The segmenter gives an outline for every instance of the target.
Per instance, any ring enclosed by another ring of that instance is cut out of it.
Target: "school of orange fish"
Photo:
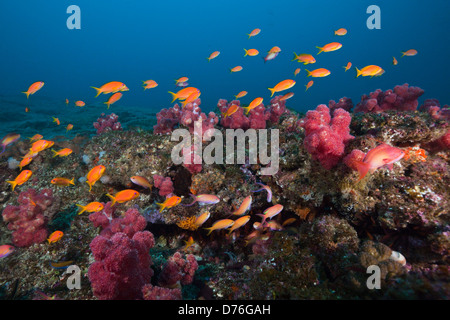
[[[30,138],[31,145],[28,153],[24,156],[19,165],[21,172],[13,181],[6,181],[12,186],[12,190],[28,181],[33,173],[29,170],[21,170],[26,166],[41,152],[53,146],[53,141],[44,140],[42,135],[37,134]],[[277,204],[270,207],[260,215],[263,221],[254,223],[254,232],[247,236],[247,241],[263,237],[264,231],[269,230],[281,230],[283,226],[291,223],[296,219],[288,219],[281,225],[271,220],[283,210],[283,205]],[[250,219],[250,215],[243,215],[251,209],[252,196],[246,196],[239,208],[232,213],[233,216],[240,217],[235,220],[229,219],[222,219],[214,222],[212,226],[208,228],[208,235],[213,231],[218,230],[229,229],[229,234],[246,224]],[[182,101],[182,107],[200,97],[201,93],[199,89],[188,86],[189,77],[181,77],[175,80],[175,86],[184,88],[175,93],[168,91],[172,96],[172,103],[176,100]],[[96,90],[96,97],[102,94],[112,94],[106,102],[107,108],[122,98],[122,92],[130,90],[123,82],[113,81],[105,84],[99,88],[91,87]],[[125,189],[114,195],[106,194],[111,199],[112,204],[130,201],[140,196],[138,191],[131,189]],[[225,118],[243,108],[246,114],[263,102],[263,98],[257,97],[251,101],[247,108],[232,104],[221,116]],[[386,72],[378,65],[369,65],[360,69],[356,68],[356,77],[363,76],[378,77]],[[103,165],[98,165],[90,170],[86,177],[90,192],[94,185],[102,176],[106,169]],[[212,205],[221,201],[216,195],[202,194],[193,196],[195,201],[191,205],[197,202],[201,205]],[[268,89],[271,93],[271,97],[276,93],[292,88],[297,83],[291,79],[286,79]],[[168,198],[162,203],[158,203],[161,212],[180,204],[182,199],[175,195]],[[103,210],[104,206],[99,202],[92,202],[86,205],[77,204],[81,209],[79,213],[87,212],[91,213]],[[307,65],[316,63],[316,59],[310,54],[303,53],[298,55],[294,52],[294,61]],[[308,77],[319,78],[328,76],[332,73],[326,68],[318,68],[311,71],[305,69]],[[318,48],[317,56],[323,52],[332,52],[342,48],[342,44],[338,42],[332,42]],[[50,182],[57,186],[66,186],[75,185],[73,178],[54,177]],[[129,179],[135,184],[147,188],[151,188],[151,183],[143,176],[134,176]],[[36,81],[25,92],[27,99],[38,91],[44,86],[44,82]],[[8,134],[2,141],[3,152],[7,146],[20,139],[20,134]],[[273,46],[264,58],[264,62],[275,59],[282,50],[277,46]],[[52,150],[54,157],[66,157],[73,153],[71,149],[65,148],[58,151]],[[197,227],[202,225],[209,219],[209,212],[205,212],[196,218],[195,223]],[[54,243],[62,238],[64,232],[56,231],[48,237],[48,243]],[[147,80],[142,82],[144,90],[155,88],[159,85],[155,80]],[[3,244],[0,248],[0,258],[10,253],[11,247]],[[246,56],[253,57],[259,55],[259,51],[253,48],[244,50]],[[268,195],[267,202],[272,203],[272,192],[268,186],[263,185],[258,191],[266,190]],[[337,36],[345,36],[348,31],[344,28],[340,28],[333,33]],[[418,52],[414,49],[402,52],[402,56],[415,56]],[[220,51],[214,51],[207,58],[208,62],[220,56]],[[257,28],[247,35],[249,39],[259,34],[261,30]],[[231,73],[242,71],[243,67],[239,65],[229,69]],[[241,91],[235,96],[236,100],[247,95],[248,91]],[[289,91],[280,100],[290,99],[295,93]],[[85,102],[79,100],[74,103],[78,107],[85,107]],[[353,65],[349,61],[344,67],[346,73]],[[311,80],[306,85],[306,92],[315,82]],[[59,126],[62,122],[57,118],[53,117],[53,121]],[[73,124],[67,124],[66,131],[73,130]],[[186,242],[186,246],[193,245],[192,237]],[[294,77],[300,73],[301,68],[295,68]],[[398,62],[394,56],[392,64],[397,66]],[[64,102],[69,106],[69,99]],[[26,108],[27,113],[30,108]]]

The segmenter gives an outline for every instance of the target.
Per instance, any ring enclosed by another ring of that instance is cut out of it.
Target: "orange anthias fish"
[[[37,153],[42,151],[52,146],[54,143],[53,141],[49,141],[41,139],[33,143],[30,149],[30,152],[33,153]]]
[[[66,97],[65,102],[67,106],[69,103],[69,101]]]
[[[103,210],[104,206],[102,203],[98,202],[92,202],[85,206],[84,206],[77,204],[76,205],[80,208],[81,208],[80,212],[78,212],[78,215],[82,214],[84,212],[90,212],[88,213],[98,212],[102,210]]]
[[[345,72],[349,70],[351,68],[352,64],[351,62],[348,62],[348,64],[342,68],[346,69],[345,70]]]
[[[185,250],[191,246],[195,243],[192,236],[190,236],[187,241],[183,241],[185,242],[185,246],[184,246],[183,250]]]
[[[217,57],[217,55],[218,57],[220,53],[219,51],[216,51],[212,52],[208,58],[206,58],[208,61],[209,62],[213,59]]]
[[[306,86],[306,90],[304,91],[307,91],[314,83],[314,82],[312,79],[311,82],[310,80]]]
[[[404,52],[402,52],[402,57],[405,56],[414,56],[418,54],[418,51],[414,49],[409,49],[411,50],[408,50]]]
[[[69,155],[73,152],[72,149],[68,148],[63,148],[65,149],[62,149],[58,151],[56,151],[52,149],[52,151],[54,154],[53,158],[54,157],[58,156],[61,157],[67,156]]]
[[[405,152],[401,149],[394,147],[388,145],[384,143],[370,150],[366,155],[362,161],[355,160],[354,163],[360,175],[358,181],[364,178],[368,172],[372,173],[376,170],[381,167],[386,166],[391,170],[393,167],[393,163],[399,161],[405,156]]]
[[[230,73],[237,72],[241,71],[243,68],[242,66],[238,66],[234,67],[230,69]]]
[[[143,81],[144,92],[146,89],[150,89],[154,88],[158,86],[158,83],[156,81],[152,80],[145,80],[147,81]]]
[[[121,92],[117,92],[115,93],[108,99],[109,100],[103,103],[106,104],[108,109],[109,109],[110,105],[115,103],[116,102],[121,99],[122,95],[122,93]]]
[[[122,203],[136,199],[141,194],[135,190],[131,189],[127,189],[119,192],[114,196],[113,196],[109,194],[105,194],[112,200],[112,204],[110,205],[114,205],[117,201],[117,203]]]
[[[398,63],[397,59],[394,57],[393,58],[393,62],[392,63],[393,65],[397,65]]]
[[[133,176],[129,179],[135,184],[138,185],[147,189],[151,189],[152,187],[152,186],[148,180],[145,177],[141,176]]]
[[[4,258],[11,254],[15,249],[13,246],[9,245],[1,245],[0,248],[0,258]]]
[[[30,142],[41,140],[43,137],[43,136],[39,134],[35,134],[33,137],[29,138],[30,140]]]
[[[267,193],[267,202],[272,202],[272,191],[270,187],[261,183],[256,183],[258,184],[262,187],[261,188],[257,190],[251,192],[259,192],[263,190],[265,190]]]
[[[66,128],[66,132],[72,130],[73,128],[73,124],[68,124]]]
[[[13,192],[17,185],[21,185],[28,181],[29,179],[32,175],[33,174],[32,171],[28,170],[24,170],[20,172],[20,173],[15,179],[14,181],[5,181],[10,184],[11,184]]]
[[[238,99],[247,95],[249,93],[246,91],[242,91],[238,93],[239,94],[234,97],[237,99]]]
[[[91,191],[92,187],[102,176],[106,168],[102,165],[99,165],[91,169],[87,175],[87,179],[86,183],[88,184],[90,188],[89,191]]]
[[[267,219],[271,219],[275,216],[279,214],[283,209],[283,206],[279,204],[277,204],[267,209],[262,213],[264,214],[257,214],[257,215],[262,217],[263,219],[261,223],[263,225],[264,225]]]
[[[5,152],[7,146],[15,142],[20,139],[21,135],[19,134],[13,133],[9,133],[11,134],[7,134],[1,141],[2,150],[0,153],[1,154]]]
[[[319,54],[323,52],[330,52],[335,51],[341,48],[342,46],[342,44],[337,42],[333,42],[331,43],[324,45],[326,46],[320,47],[317,46],[315,47],[319,49],[318,55]]]
[[[356,77],[358,77],[362,75],[363,77],[370,76],[372,77],[377,76],[381,76],[384,72],[384,71],[381,67],[374,65],[370,65],[365,67],[360,70],[357,67],[356,69],[357,73]]]
[[[253,30],[252,31],[249,35],[248,33],[249,38],[253,37],[257,35],[261,32],[261,29],[257,28]]]
[[[187,87],[178,91],[177,93],[169,92],[172,96],[172,98],[173,98],[171,103],[178,99],[181,100],[183,100],[187,99],[190,95],[196,92],[200,92],[198,91],[200,90],[194,87]]]
[[[80,100],[78,101],[77,102],[76,100],[75,105],[79,107],[84,107],[85,106],[85,102]]]
[[[243,107],[247,115],[251,110],[252,110],[257,107],[263,102],[263,98],[259,97],[258,97],[254,99],[253,99],[251,103],[250,103],[248,107]]]
[[[208,211],[206,211],[196,218],[195,223],[196,226],[198,227],[202,225],[208,220],[210,216],[210,212]]]
[[[240,107],[236,104],[232,104],[223,115],[224,119],[225,118],[228,116],[230,116],[239,110]]]
[[[156,203],[159,207],[160,205],[160,212],[161,212],[166,208],[171,208],[177,205],[181,202],[181,198],[177,196],[173,196],[169,198],[168,198],[162,203]]]
[[[40,81],[33,83],[26,92],[21,92],[25,94],[26,94],[28,100],[29,95],[32,95],[42,88],[44,84],[44,82]]]
[[[295,69],[294,74],[294,76],[296,76],[300,73],[301,69],[300,68],[296,68],[298,69]]]
[[[19,165],[19,169],[22,170],[22,168],[26,166],[31,163],[31,162],[33,159],[33,157],[26,157],[22,159]]]
[[[213,231],[216,230],[220,230],[225,229],[231,227],[234,223],[234,221],[230,219],[223,219],[217,221],[210,227],[204,229],[209,230],[208,235]]]
[[[175,79],[175,83],[176,82],[175,84],[182,83],[186,82],[190,79],[187,77],[180,77],[179,79]]]
[[[288,92],[290,93],[287,93],[280,98],[279,100],[282,101],[292,98],[294,95],[294,93],[292,92]]]
[[[275,59],[278,55],[280,53],[276,52],[270,53],[270,52],[266,55],[267,56],[263,58],[264,62],[265,62]]]
[[[53,118],[53,122],[54,122],[58,125],[60,125],[60,120],[58,118],[52,117]]]
[[[191,198],[192,196],[194,198],[193,202],[187,205],[183,205],[186,206],[191,206],[197,202],[198,202],[200,206],[207,205],[215,204],[219,202],[220,202],[220,200],[217,196],[209,194],[205,194],[195,195],[191,194]]]
[[[115,93],[121,91],[127,91],[129,90],[127,86],[124,83],[116,81],[112,81],[105,84],[99,88],[91,86],[91,88],[93,88],[97,91],[97,95],[94,97],[98,97],[98,96],[103,93],[104,94]]]
[[[277,46],[275,46],[271,48],[268,52],[269,54],[272,53],[277,53],[281,52],[281,49]]]
[[[194,101],[200,97],[201,93],[200,91],[196,91],[198,92],[194,92],[187,97],[182,103],[182,107],[183,109],[186,105],[186,104],[194,102]]]
[[[234,221],[234,222],[228,233],[229,234],[233,232],[235,230],[245,225],[250,219],[251,218],[250,215],[246,215],[246,216],[241,217]]]
[[[240,216],[244,214],[251,209],[252,199],[252,197],[251,196],[247,196],[243,201],[238,209],[233,212],[232,215],[235,215]]]
[[[288,79],[280,82],[273,88],[269,88],[267,89],[271,91],[271,97],[273,96],[275,92],[278,92],[286,90],[294,86],[296,82],[294,80]]]
[[[347,29],[343,28],[341,28],[337,30],[333,33],[338,36],[343,36],[347,34]]]
[[[58,177],[57,177],[53,179],[52,178],[51,183],[58,186],[64,186],[75,185],[74,180],[74,178],[73,178],[70,180],[66,178]]]
[[[294,58],[292,61],[298,60],[296,61],[301,62],[304,64],[304,65],[316,63],[316,61],[314,57],[310,54],[303,54],[297,55],[294,51]]]
[[[318,68],[320,69],[316,69],[312,71],[310,71],[305,69],[305,71],[309,74],[306,76],[319,77],[325,77],[331,74],[332,73],[328,70],[324,68]]]
[[[257,56],[259,53],[259,51],[255,49],[248,49],[248,50],[244,48],[245,53],[244,57],[249,56]]]
[[[52,243],[54,243],[58,241],[63,237],[64,233],[61,231],[56,231],[54,232],[50,235],[48,239],[47,239],[49,244]]]

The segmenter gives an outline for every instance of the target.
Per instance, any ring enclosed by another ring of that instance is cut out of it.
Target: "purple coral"
[[[198,264],[195,258],[192,254],[188,254],[184,260],[180,252],[176,252],[173,256],[169,258],[166,264],[165,264],[159,277],[158,284],[163,287],[174,288],[177,284],[186,285],[192,283],[195,272],[198,268]]]
[[[159,175],[154,175],[153,177],[154,183],[154,187],[158,189],[159,189],[159,195],[162,196],[167,196],[173,193],[174,190],[173,183],[170,177],[168,177],[164,178],[163,176]]]
[[[118,117],[117,115],[113,113],[109,115],[105,115],[103,112],[101,115],[102,116],[97,119],[97,122],[93,123],[94,128],[97,129],[97,134],[99,134],[110,131],[122,130],[122,128],[120,122],[118,122]]]

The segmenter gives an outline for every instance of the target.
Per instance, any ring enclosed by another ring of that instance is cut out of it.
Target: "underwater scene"
[[[321,300],[446,300],[450,298],[450,197],[450,92],[449,88],[450,4],[447,0],[421,1],[348,0],[212,1],[100,1],[72,0],[20,1],[2,0],[0,4],[0,230],[0,300],[181,300],[187,303],[177,314],[203,312],[187,307],[192,301]],[[267,314],[268,309],[256,304],[247,308],[221,309],[223,314]]]

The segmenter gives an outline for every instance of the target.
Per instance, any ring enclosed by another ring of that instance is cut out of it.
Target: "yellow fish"
[[[225,229],[231,227],[234,223],[234,221],[230,219],[223,219],[217,221],[210,227],[204,229],[209,230],[209,231],[207,235],[209,235],[212,231],[217,230]]]

